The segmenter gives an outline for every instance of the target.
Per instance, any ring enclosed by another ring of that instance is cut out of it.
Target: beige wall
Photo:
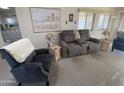
[[[28,38],[32,41],[36,48],[42,48],[47,47],[46,39],[45,38],[48,33],[35,33],[34,34],[31,20],[30,9],[31,8],[24,8],[20,7],[22,8],[16,8],[16,13],[19,24],[21,31],[22,37],[24,38]],[[61,30],[66,30],[67,28],[67,30],[71,29],[75,29],[77,28],[77,24],[71,23],[73,22],[66,24],[65,25],[65,21],[68,21],[68,15],[69,13],[73,13],[74,15],[74,20],[77,21],[77,9],[75,8],[60,8],[61,10]],[[51,33],[55,34],[56,40],[57,43],[58,41],[58,33],[60,32],[53,32]]]
[[[78,8],[61,8],[61,30],[67,30],[74,29],[72,30],[77,29],[78,13]],[[73,23],[75,22],[68,22],[66,25],[65,21],[69,21],[69,14],[74,14],[74,20],[72,21],[76,21],[76,24]]]
[[[47,45],[45,37],[48,33],[33,33],[33,29],[32,25],[30,12],[30,8],[21,8],[23,7],[19,8],[20,7],[16,8],[16,13],[19,24],[21,31],[23,39],[24,38],[28,38],[32,41],[36,48],[40,48],[47,47]],[[119,23],[119,15],[117,13],[118,10],[114,9],[116,8],[98,8],[100,9],[96,8],[80,8],[80,11],[79,8],[60,8],[61,12],[61,30],[67,30],[71,29],[76,30],[77,28],[77,22],[75,25],[74,22],[69,22],[66,24],[65,22],[69,20],[68,18],[70,13],[73,13],[74,15],[74,21],[78,22],[78,11],[90,12],[101,13],[110,13],[114,16],[117,16],[116,21],[117,22],[113,22],[113,20],[111,17],[109,28],[110,29],[114,31],[116,31]],[[98,16],[99,15],[96,15],[95,20],[93,31],[90,32],[91,37],[100,38],[104,37],[102,35],[102,31],[99,31],[95,28],[97,28]],[[58,33],[60,32],[53,32],[51,33],[55,34],[56,40],[57,43],[58,41]],[[112,26],[111,28],[112,24],[114,24],[113,28]]]
[[[78,17],[78,13],[79,9],[80,9],[80,11],[88,12],[103,13],[113,13],[111,14],[118,17],[116,18],[114,23],[113,22],[111,17],[109,28],[111,28],[112,23],[114,24],[113,26],[112,30],[115,31],[117,30],[118,26],[120,20],[118,19],[120,18],[119,13],[119,9],[108,8],[73,8],[67,7],[69,8],[60,8],[61,12],[61,30],[69,30],[71,29],[76,30],[77,28]],[[31,39],[31,40],[35,46],[36,48],[40,48],[47,47],[47,45],[45,37],[48,33],[33,33],[33,29],[31,21],[30,8],[25,8],[21,7],[19,8],[20,7],[16,8],[16,13],[20,28],[21,32],[23,38],[27,38]],[[92,37],[99,38],[103,37],[101,33],[103,32],[96,29],[98,20],[98,16],[97,14],[95,19],[93,31],[90,32],[90,34]],[[66,24],[65,22],[69,20],[69,14],[72,13],[74,14],[74,21],[76,21],[76,24],[73,23],[75,22],[69,22]],[[0,46],[3,46],[4,44],[3,39],[1,35],[1,32],[0,35]],[[60,32],[53,32],[51,33],[55,34],[56,39],[56,43],[58,43],[58,33]],[[123,10],[122,8],[121,11]]]

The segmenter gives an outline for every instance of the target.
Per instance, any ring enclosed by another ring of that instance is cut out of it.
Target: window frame
[[[123,21],[124,14],[122,15],[121,15],[119,24],[117,29],[119,30],[117,31],[124,31],[124,30],[121,30],[119,29],[121,25],[122,19]]]
[[[108,14],[109,16],[108,24],[106,29],[103,28],[101,29],[98,28],[99,19],[98,18],[97,26],[97,30],[108,30],[109,24],[110,24],[111,14]],[[107,14],[104,14],[103,22],[102,23],[102,27],[104,25],[105,17]],[[101,14],[103,14],[102,12]],[[100,18],[100,15],[99,16]]]
[[[79,12],[78,15],[78,20],[79,22],[79,13],[85,13],[85,19],[84,28],[82,29],[86,29],[86,25],[87,21],[88,17],[87,19],[88,13],[89,12]],[[91,29],[88,30],[91,31],[93,30],[93,28],[95,17],[95,13],[91,13],[93,14],[92,23]],[[80,23],[78,23],[78,24],[79,24]]]

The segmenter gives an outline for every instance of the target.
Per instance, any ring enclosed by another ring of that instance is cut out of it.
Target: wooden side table
[[[60,59],[61,59],[61,47],[57,45],[50,47],[51,54],[52,53],[54,56],[54,58],[56,62]]]
[[[108,51],[110,46],[111,42],[107,40],[101,40],[101,50],[104,51]]]

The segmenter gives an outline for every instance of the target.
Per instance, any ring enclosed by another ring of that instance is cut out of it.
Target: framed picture
[[[73,22],[73,14],[69,14],[69,22]]]
[[[35,32],[41,32],[56,31],[60,31],[60,9],[55,9],[57,8],[53,9],[55,8],[51,9],[53,8],[48,9],[50,8],[31,8],[31,13],[32,23],[34,31]]]

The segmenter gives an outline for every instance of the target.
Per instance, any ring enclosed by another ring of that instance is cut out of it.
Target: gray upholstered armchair
[[[112,47],[112,51],[115,49],[122,51],[124,51],[124,32],[119,31],[118,33],[117,31],[117,37],[114,39]]]
[[[75,38],[75,34],[73,30],[65,30],[67,31],[62,31],[62,34],[61,32],[59,38],[60,36],[60,45],[62,48],[62,57],[68,57],[77,56],[81,54],[82,54],[82,47],[80,46]]]
[[[90,37],[89,30],[85,29],[81,30],[79,30],[80,38],[81,42],[85,42],[85,43],[87,46],[87,50],[88,54],[90,52],[95,52],[100,50],[100,46],[101,44],[100,40],[93,38]]]
[[[45,82],[47,86],[48,84],[53,85],[55,80],[54,75],[55,77],[55,63],[53,59],[53,57],[48,49],[35,49],[30,40],[28,39],[21,39],[8,45],[0,49],[0,54],[2,54],[2,56],[11,67],[11,72],[19,84],[20,85],[26,83],[30,83],[30,84],[34,83],[38,83]]]

